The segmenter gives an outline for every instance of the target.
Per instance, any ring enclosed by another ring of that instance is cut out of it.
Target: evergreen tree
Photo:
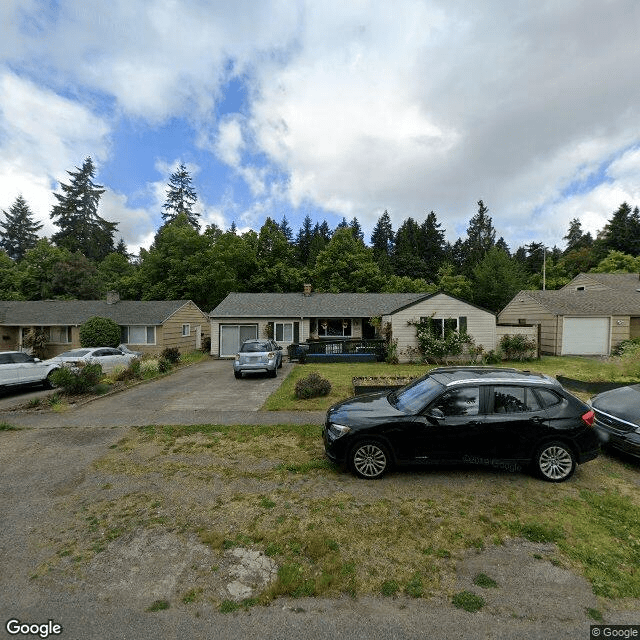
[[[435,212],[431,211],[421,226],[422,259],[425,266],[424,277],[430,282],[437,282],[438,278],[438,271],[446,256],[446,245],[444,233],[440,228]]]
[[[362,232],[362,228],[359,222],[355,216],[354,216],[349,225],[352,231],[353,235],[355,239],[364,242],[364,233]]]
[[[524,288],[526,282],[526,278],[513,259],[508,256],[503,250],[494,246],[486,254],[482,261],[476,265],[473,271],[473,303],[492,311],[497,312],[504,308],[517,292]]]
[[[291,243],[293,239],[293,232],[291,228],[285,215],[284,214],[282,220],[279,226],[280,230],[285,237],[287,242]]]
[[[71,177],[70,184],[60,183],[61,194],[54,193],[57,203],[52,209],[51,218],[60,231],[54,234],[51,239],[56,245],[67,249],[72,253],[78,251],[90,260],[99,261],[115,250],[113,237],[118,224],[106,220],[97,214],[100,198],[105,191],[103,187],[93,182],[95,171],[91,158],[87,156],[81,168],[67,172]]]
[[[481,200],[477,202],[478,208],[477,214],[471,218],[467,232],[467,238],[464,243],[464,259],[463,270],[465,274],[470,275],[477,264],[481,262],[487,253],[495,244],[495,238],[496,232],[492,224],[492,220],[488,213],[488,209]]]
[[[237,232],[237,227],[235,221],[232,221],[232,223],[229,229],[229,232],[235,235]]]
[[[303,224],[298,233],[295,240],[295,253],[298,264],[305,266],[309,264],[310,251],[313,234],[313,225],[311,217],[307,214],[304,219]]]
[[[406,276],[414,279],[427,277],[427,267],[423,259],[424,251],[424,241],[422,231],[420,226],[412,217],[408,217],[401,225],[395,235],[395,245],[392,263],[395,274],[402,277]]]
[[[570,221],[567,233],[563,238],[567,244],[564,254],[566,255],[572,251],[584,248],[589,247],[593,244],[593,239],[590,233],[583,233],[581,222],[578,218],[575,218]]]
[[[177,170],[171,174],[169,185],[167,191],[167,198],[163,206],[163,210],[162,217],[165,223],[174,220],[180,213],[185,214],[189,222],[195,229],[199,230],[199,213],[193,211],[193,207],[197,200],[197,195],[191,184],[192,180],[190,175],[183,163],[181,163]]]
[[[0,222],[1,234],[0,247],[5,250],[8,256],[17,261],[21,260],[24,256],[26,251],[34,247],[38,240],[37,231],[43,228],[43,224],[36,223],[33,219],[33,215],[28,205],[21,194],[19,195],[14,203],[8,211],[3,211],[6,219],[4,222]]]
[[[371,244],[375,258],[378,262],[383,256],[388,259],[392,256],[395,235],[394,234],[390,217],[386,209],[378,220],[373,230],[371,237]]]

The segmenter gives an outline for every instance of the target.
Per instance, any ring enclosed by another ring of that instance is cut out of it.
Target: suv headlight
[[[328,430],[330,435],[334,440],[339,438],[345,435],[351,431],[351,427],[339,424],[333,423],[329,423]]]

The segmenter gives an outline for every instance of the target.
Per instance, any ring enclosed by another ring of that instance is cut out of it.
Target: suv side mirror
[[[429,408],[426,413],[425,412],[426,417],[438,420],[444,419],[445,417],[444,413],[439,409],[435,407],[431,408]]]

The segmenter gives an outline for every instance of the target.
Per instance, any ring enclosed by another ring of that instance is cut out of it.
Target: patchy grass
[[[125,536],[140,530],[170,531],[199,540],[212,551],[212,567],[224,566],[224,552],[237,546],[259,550],[277,564],[277,577],[250,604],[265,603],[282,594],[290,597],[380,594],[422,598],[451,593],[456,563],[471,548],[479,549],[514,537],[554,544],[556,561],[590,579],[596,594],[607,598],[640,597],[640,496],[637,491],[637,470],[605,456],[580,468],[571,481],[557,485],[542,482],[529,476],[481,468],[428,469],[394,473],[377,482],[362,481],[325,463],[319,425],[264,425],[242,426],[201,425],[197,426],[151,426],[134,429],[94,465],[95,480],[84,483],[84,492],[69,517],[73,523],[47,535],[53,556],[38,569],[39,577],[54,571],[76,571]],[[219,592],[198,583],[198,591],[180,591],[182,602],[211,601],[224,612],[250,605],[220,600]],[[489,578],[478,578],[480,587],[492,586]],[[460,596],[462,608],[470,605]]]
[[[19,428],[6,422],[0,422],[0,431],[14,431],[19,430]]]
[[[462,609],[468,612],[476,612],[482,608],[485,604],[484,598],[468,591],[463,591],[454,595],[452,599],[452,604],[458,608]]]

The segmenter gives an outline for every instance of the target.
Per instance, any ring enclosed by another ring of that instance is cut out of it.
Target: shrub
[[[48,341],[47,337],[43,329],[38,328],[34,329],[31,328],[23,340],[23,346],[31,349],[34,356],[41,359],[45,358]]]
[[[506,360],[522,361],[533,358],[535,354],[537,346],[536,342],[522,334],[513,334],[515,335],[505,334],[500,341],[500,347],[504,354]]]
[[[121,381],[127,381],[141,379],[143,374],[142,373],[142,363],[140,359],[136,358],[137,359],[132,360],[126,369],[124,369],[117,373],[116,380]]]
[[[165,373],[169,371],[171,371],[170,370],[172,366],[171,362],[165,358],[161,358],[158,362],[158,371],[161,373]]]
[[[316,372],[312,372],[307,376],[297,381],[295,387],[295,397],[301,399],[308,399],[314,397],[329,395],[332,387],[330,382],[326,379],[322,377]]]
[[[57,370],[51,372],[51,380],[54,386],[61,388],[68,395],[77,395],[85,393],[89,391],[99,383],[103,376],[102,366],[97,363],[91,363],[72,367],[64,366]]]
[[[82,324],[79,330],[81,347],[116,347],[120,344],[121,332],[119,325],[110,319],[98,316],[94,316]]]
[[[171,348],[167,347],[162,352],[160,356],[161,358],[166,360],[171,363],[174,364],[180,361],[180,350],[176,347]]]
[[[633,356],[640,355],[640,338],[633,338],[620,342],[612,351],[612,355],[617,356]]]

